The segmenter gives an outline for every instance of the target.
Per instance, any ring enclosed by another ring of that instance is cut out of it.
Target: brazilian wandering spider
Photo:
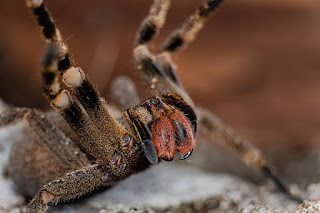
[[[60,117],[51,112],[45,114],[37,110],[22,108],[11,109],[1,114],[0,121],[1,126],[12,124],[23,118],[29,123],[31,140],[23,141],[16,144],[12,151],[8,172],[13,179],[26,196],[33,197],[28,206],[28,212],[45,212],[49,205],[79,197],[101,187],[110,186],[116,182],[132,174],[143,170],[161,160],[172,160],[176,152],[181,154],[180,160],[186,159],[190,156],[195,146],[195,138],[197,126],[207,132],[208,137],[212,138],[217,134],[224,138],[225,147],[238,152],[242,161],[247,164],[257,168],[274,180],[279,189],[291,196],[286,187],[271,173],[270,166],[257,149],[250,146],[244,141],[239,139],[207,110],[195,106],[191,99],[183,88],[175,72],[175,67],[170,56],[177,50],[188,45],[192,42],[212,11],[220,4],[223,0],[208,0],[195,11],[185,22],[182,27],[172,34],[161,46],[158,53],[152,54],[149,50],[149,43],[163,26],[171,1],[167,0],[155,0],[152,5],[148,16],[142,23],[138,31],[134,44],[133,55],[138,69],[145,78],[154,96],[140,104],[135,92],[130,89],[131,81],[123,79],[118,89],[119,93],[117,97],[120,108],[125,109],[122,117],[117,116],[120,110],[110,108],[81,68],[75,66],[66,45],[42,1],[38,0],[27,0],[27,5],[36,17],[37,21],[48,44],[48,49],[43,61],[43,92],[53,109],[63,116]],[[58,73],[61,73],[62,85]]]

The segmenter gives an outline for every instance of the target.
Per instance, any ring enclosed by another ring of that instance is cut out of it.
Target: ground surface
[[[269,190],[265,187],[258,187],[243,180],[226,174],[208,173],[189,167],[179,165],[172,163],[164,163],[158,166],[155,166],[147,171],[133,176],[121,182],[107,191],[99,193],[81,200],[75,203],[60,206],[50,209],[53,212],[117,212],[121,210],[126,211],[137,211],[146,209],[150,211],[161,211],[170,210],[177,211],[181,209],[194,209],[198,210],[211,209],[218,209],[222,211],[240,209],[245,207],[251,203],[266,203],[277,209],[282,210],[288,209],[295,210],[298,204],[288,201],[282,194],[274,193],[274,189]],[[9,212],[20,208],[24,209],[24,200],[19,194],[14,191],[14,186],[10,179],[6,179],[1,174],[0,181],[0,210]],[[1,150],[0,167],[2,171],[6,163],[12,142],[12,135],[17,131],[13,128],[0,131]],[[260,195],[256,196],[257,192]]]
[[[259,212],[263,213],[280,212],[295,212],[298,208],[298,203],[290,200],[285,196],[277,191],[271,183],[267,183],[263,185],[257,185],[238,177],[227,174],[208,172],[204,172],[192,166],[192,159],[182,164],[172,163],[163,163],[153,167],[145,172],[134,175],[122,181],[115,186],[108,190],[85,197],[75,202],[56,206],[51,208],[50,212],[64,213],[75,212],[97,212],[101,213],[108,212],[209,212]],[[17,212],[24,211],[26,206],[26,202],[22,196],[15,192],[14,185],[10,179],[0,175],[0,212]],[[15,140],[19,138],[19,134],[24,125],[23,121],[21,124],[13,127],[5,128],[0,130],[0,170],[2,171],[7,163],[11,147]],[[314,184],[309,187],[304,193],[298,192],[301,195],[314,200],[320,199],[320,185]],[[0,109],[4,108],[4,104],[0,104]]]

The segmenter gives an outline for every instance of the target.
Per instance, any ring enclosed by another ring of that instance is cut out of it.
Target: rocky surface
[[[67,204],[60,204],[54,207],[50,208],[50,212],[64,213],[71,212],[97,212],[101,213],[108,212],[220,212],[241,212],[245,213],[258,212],[264,213],[275,212],[294,212],[298,210],[298,203],[290,200],[285,196],[277,191],[271,183],[256,185],[238,177],[227,174],[208,172],[203,171],[191,166],[190,162],[186,161],[183,165],[173,162],[169,163],[165,162],[153,167],[147,171],[131,176],[108,190],[102,192],[98,192]],[[0,176],[0,212],[17,212],[24,211],[26,207],[26,202],[24,198],[15,191],[13,182],[2,173]],[[0,130],[0,170],[4,170],[9,157],[10,149],[15,140],[19,137],[19,133],[25,124],[21,122],[22,123],[12,127],[4,128]],[[320,193],[319,184],[314,184],[309,186],[308,191],[303,194],[311,199],[319,199]],[[304,212],[300,209],[309,208],[312,203],[306,203],[300,206],[299,212]],[[0,104],[0,107],[5,108],[5,104]],[[295,191],[298,191],[297,186]]]
[[[111,189],[88,196],[76,202],[56,206],[50,209],[51,212],[114,212],[180,212],[190,211],[203,212],[211,210],[216,210],[222,212],[253,212],[255,208],[264,209],[274,209],[278,212],[294,212],[297,208],[298,204],[287,199],[284,195],[277,193],[271,183],[266,186],[257,186],[239,178],[230,175],[204,172],[195,168],[187,166],[183,166],[173,163],[162,163],[161,165],[155,166],[145,172],[133,176],[119,183]],[[15,212],[20,208],[24,209],[24,199],[14,191],[14,186],[10,179],[7,179],[2,175],[0,179],[0,186],[2,193],[0,193],[0,210],[4,211]],[[11,141],[10,137],[15,128],[0,130],[0,140],[2,144],[0,168],[3,169],[7,161]],[[271,207],[266,207],[261,204],[264,204]]]
[[[316,213],[320,212],[320,202],[318,201],[311,202],[309,201],[304,201],[298,208],[298,209],[297,213]]]

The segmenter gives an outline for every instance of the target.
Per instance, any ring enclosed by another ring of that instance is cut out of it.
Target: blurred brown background
[[[240,134],[251,140],[259,147],[270,152],[289,150],[303,156],[310,147],[320,142],[320,0],[270,0],[266,1],[248,0],[226,0],[225,2],[206,25],[196,41],[186,50],[174,55],[179,68],[178,72],[186,89],[197,104],[209,108]],[[109,86],[115,75],[126,74],[133,78],[139,86],[144,85],[135,70],[131,54],[131,48],[136,29],[148,11],[151,0],[117,1],[106,0],[84,1],[59,1],[47,0],[47,4],[65,38],[78,65],[88,72],[106,98],[110,97]],[[22,1],[1,0],[0,13],[0,63],[1,67],[0,88],[0,97],[13,105],[43,108],[49,108],[41,94],[40,69],[41,56],[44,51],[43,42],[33,19]],[[202,1],[198,0],[174,0],[167,24],[153,47],[162,41],[169,32],[179,26],[183,21]],[[147,92],[141,90],[141,97],[146,98]]]

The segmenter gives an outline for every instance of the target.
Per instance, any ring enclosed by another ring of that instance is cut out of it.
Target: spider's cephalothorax
[[[255,167],[263,172],[275,182],[279,189],[291,196],[288,190],[271,171],[269,165],[260,152],[238,137],[224,125],[211,113],[195,105],[183,87],[175,72],[175,68],[171,56],[176,50],[186,46],[193,41],[212,11],[220,4],[223,0],[206,0],[185,22],[182,26],[165,40],[158,53],[154,54],[150,51],[149,44],[164,24],[172,0],[154,0],[148,15],[142,23],[137,33],[134,44],[133,55],[137,68],[147,82],[154,96],[140,104],[139,97],[132,87],[127,87],[133,83],[129,80],[119,84],[114,95],[119,108],[112,107],[102,98],[92,82],[84,71],[79,67],[75,66],[66,44],[42,0],[27,0],[27,5],[35,16],[49,47],[43,61],[43,70],[42,74],[44,95],[55,112],[44,113],[34,109],[20,108],[10,109],[0,115],[0,127],[12,124],[22,119],[27,122],[28,127],[22,140],[15,144],[11,153],[8,172],[21,191],[27,196],[34,196],[27,207],[27,212],[46,212],[48,205],[77,198],[98,188],[108,186],[134,173],[144,170],[151,164],[157,163],[159,159],[172,160],[174,153],[182,153],[182,160],[190,156],[195,146],[195,136],[197,129],[197,124],[213,140],[220,136],[222,145],[238,153],[242,161],[247,164]]]
[[[157,163],[158,158],[168,161],[173,160],[173,156],[176,151],[184,155],[180,158],[182,160],[188,158],[191,154],[195,145],[196,121],[196,115],[190,106],[185,103],[181,97],[175,94],[169,94],[163,96],[149,99],[133,109],[128,109],[124,114],[134,125],[135,132],[139,135],[138,140],[142,141],[142,146],[149,161],[154,164]]]

